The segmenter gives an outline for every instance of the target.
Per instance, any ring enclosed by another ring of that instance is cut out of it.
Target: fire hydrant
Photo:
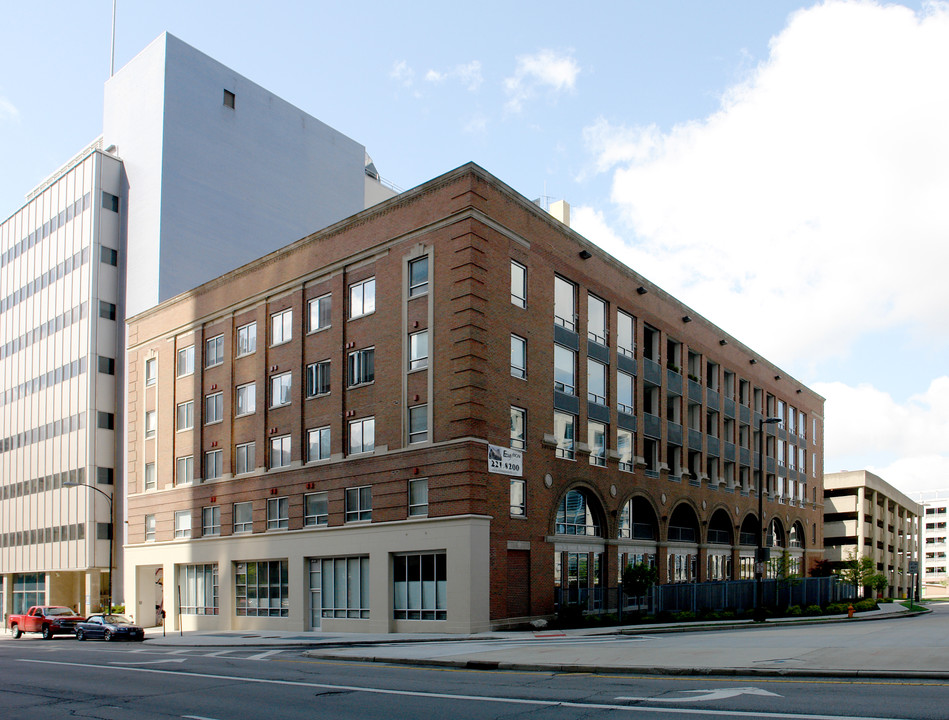
[[[855,609],[854,607],[851,603],[848,607],[848,619],[852,619],[854,615]]]

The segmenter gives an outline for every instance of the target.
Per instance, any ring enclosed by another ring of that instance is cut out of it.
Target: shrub
[[[721,612],[721,619],[727,620],[735,619],[736,615],[735,611],[727,609]]]
[[[872,599],[865,599],[854,604],[855,612],[865,612],[874,610],[878,609],[878,605],[876,601]]]
[[[823,614],[827,615],[842,614],[847,614],[849,605],[846,603],[829,603],[825,608]]]
[[[887,603],[893,603],[894,601],[892,597],[885,597],[887,598],[883,598],[878,602]]]
[[[681,611],[674,614],[674,620],[677,622],[688,622],[696,620],[696,614],[690,611]]]
[[[797,617],[802,615],[802,608],[798,605],[793,605],[788,607],[786,611],[786,615],[790,617]]]
[[[823,612],[820,606],[815,604],[811,604],[805,608],[803,614],[806,616],[819,616],[823,614]]]

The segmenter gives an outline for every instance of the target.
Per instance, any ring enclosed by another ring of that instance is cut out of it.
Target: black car
[[[123,639],[139,641],[143,641],[145,637],[143,628],[134,624],[127,618],[121,615],[113,614],[95,614],[89,616],[86,620],[76,625],[76,639],[80,641],[90,638],[101,638],[107,641]]]

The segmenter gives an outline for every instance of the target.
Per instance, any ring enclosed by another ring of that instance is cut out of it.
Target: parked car
[[[144,629],[140,626],[136,625],[124,616],[115,614],[100,614],[92,614],[82,622],[78,623],[75,631],[76,639],[80,641],[90,638],[101,638],[107,641],[124,639],[129,640],[141,641],[145,640]]]
[[[76,625],[85,619],[70,608],[63,606],[32,606],[26,614],[13,614],[8,616],[7,625],[13,634],[14,638],[19,638],[25,632],[36,632],[41,633],[44,639],[51,639],[57,634],[74,634]]]

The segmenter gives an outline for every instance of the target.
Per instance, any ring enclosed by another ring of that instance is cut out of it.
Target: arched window
[[[567,492],[562,499],[558,507],[555,530],[555,534],[571,535],[601,536],[601,528],[595,517],[591,504],[596,501],[589,498],[586,490],[574,489]]]
[[[788,548],[804,548],[804,530],[802,524],[797,520],[790,529],[788,537]]]
[[[648,501],[641,497],[635,497],[628,500],[623,506],[620,512],[618,538],[650,540],[655,541],[658,535],[657,529],[658,525],[655,513]]]
[[[766,536],[767,545],[771,547],[785,547],[785,537],[783,525],[778,517],[774,517],[770,522],[767,529]]]

